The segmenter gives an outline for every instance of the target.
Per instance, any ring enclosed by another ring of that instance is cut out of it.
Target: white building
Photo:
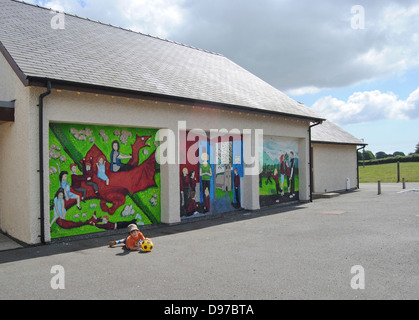
[[[353,190],[359,188],[358,167],[358,148],[364,148],[366,144],[330,121],[324,121],[323,123],[312,128],[312,161],[313,171],[312,184],[314,193],[325,193],[337,191]]]
[[[306,201],[310,200],[309,134],[311,125],[322,122],[323,118],[307,107],[295,101],[223,56],[213,53],[66,14],[63,29],[51,26],[52,12],[47,9],[11,0],[0,0],[0,182],[0,227],[3,232],[28,244],[46,243],[63,237],[100,232],[126,227],[129,222],[140,225],[177,223],[186,218],[239,209],[256,210],[265,205],[297,200]],[[176,163],[158,163],[160,140],[163,136],[174,137],[175,145],[165,145],[175,152]],[[229,163],[218,173],[215,151],[221,143],[230,143]],[[249,174],[245,155],[254,155],[256,164],[266,156],[262,173]],[[218,189],[214,180],[221,173],[231,169],[226,175],[231,181],[231,190]],[[265,149],[255,150],[254,138],[258,129],[263,129]],[[182,140],[195,128],[201,129],[191,132],[202,139],[193,146]],[[193,158],[182,159],[193,147],[200,163],[192,163]],[[218,136],[210,136],[211,130],[219,130]],[[323,188],[320,178],[315,175],[315,181]],[[203,163],[207,153],[210,167]],[[316,162],[321,163],[314,146]],[[337,183],[330,188],[344,189]],[[348,175],[352,184],[354,175]]]

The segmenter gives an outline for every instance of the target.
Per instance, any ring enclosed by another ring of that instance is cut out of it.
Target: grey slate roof
[[[0,41],[27,79],[48,79],[108,88],[172,97],[178,97],[187,99],[269,111],[312,119],[323,119],[319,115],[305,105],[298,103],[262,80],[221,55],[183,45],[67,14],[65,16],[65,30],[56,30],[51,27],[52,11],[47,9],[13,0],[0,0]]]
[[[323,122],[323,123],[312,128],[312,141],[315,142],[326,143],[341,144],[358,145],[363,146],[368,145],[362,141],[363,140],[358,139],[332,122],[327,120]]]

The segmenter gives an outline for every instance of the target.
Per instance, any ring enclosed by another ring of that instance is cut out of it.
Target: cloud
[[[392,92],[383,93],[378,90],[362,92],[356,92],[349,97],[347,101],[340,100],[331,96],[321,98],[313,104],[312,108],[317,112],[332,121],[342,125],[347,124],[369,122],[387,119],[399,120],[414,119],[419,118],[419,87],[405,100],[400,100],[397,95]]]
[[[181,5],[184,2],[180,0],[176,1],[170,0],[155,0],[151,1],[147,0],[139,0],[135,1],[129,0],[118,0],[118,7],[124,18],[128,20],[128,25],[130,29],[162,38],[167,38],[173,28],[175,28],[183,23],[183,17],[184,13]]]
[[[81,0],[29,0],[29,2],[66,13],[73,14],[106,23],[163,38],[167,38],[172,30],[184,22],[183,19],[184,11],[182,7],[184,0]]]
[[[365,10],[365,29],[352,29],[351,24],[354,14],[350,11],[355,2],[327,0],[318,1],[304,0],[262,0],[258,1],[244,0],[81,0],[25,0],[30,2],[61,9],[67,12],[103,22],[157,36],[222,54],[282,91],[300,93],[317,92],[325,88],[340,88],[397,74],[403,74],[406,70],[419,66],[419,6],[416,0],[371,0],[362,4]]]
[[[68,6],[65,5],[62,0],[53,0],[49,1],[35,1],[35,4],[37,4],[53,10],[56,11],[64,12]]]
[[[295,89],[291,89],[286,92],[286,94],[294,96],[298,96],[308,94],[313,94],[317,93],[321,91],[322,90],[318,88],[313,86],[308,86],[310,87],[303,87]]]
[[[409,118],[414,119],[418,119],[419,117],[419,88],[412,92],[406,101],[408,109],[406,112],[406,114]]]
[[[320,2],[304,0],[295,1],[287,0],[266,0],[260,1],[224,0],[202,1],[187,0],[185,4],[185,23],[170,34],[173,40],[221,53],[273,85],[282,91],[297,90],[304,92],[306,88],[332,88],[343,87],[405,71],[413,66],[419,66],[419,58],[417,54],[419,50],[419,9],[413,0],[400,3],[394,1],[368,1],[365,5],[365,30],[355,30],[351,28],[352,9],[353,3],[324,0]]]

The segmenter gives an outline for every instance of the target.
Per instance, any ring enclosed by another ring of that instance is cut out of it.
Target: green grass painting
[[[266,182],[269,180],[265,177],[263,177],[262,180],[262,186],[263,187],[259,188],[259,192],[260,196],[268,195],[268,196],[277,194],[276,187],[276,185],[273,179],[270,180],[273,182]],[[283,188],[285,193],[289,193],[290,189],[287,182],[287,178],[285,176],[284,181]],[[299,192],[299,175],[295,175],[295,192]],[[280,186],[281,188],[281,183],[279,178]]]

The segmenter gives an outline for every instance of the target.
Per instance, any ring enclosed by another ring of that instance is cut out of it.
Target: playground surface
[[[144,231],[145,235],[153,239],[155,247],[151,253],[128,252],[119,247],[109,248],[107,243],[115,237],[106,237],[72,241],[43,246],[13,248],[0,252],[0,299],[79,299],[224,300],[337,299],[347,300],[358,299],[419,299],[419,194],[419,183],[408,183],[406,188],[412,192],[402,192],[401,184],[382,183],[381,195],[377,195],[377,184],[361,184],[360,190],[345,193],[335,197],[318,199],[311,203],[303,203],[266,208],[253,212],[241,211],[217,218],[161,227]],[[57,275],[62,275],[64,289],[53,289]]]

